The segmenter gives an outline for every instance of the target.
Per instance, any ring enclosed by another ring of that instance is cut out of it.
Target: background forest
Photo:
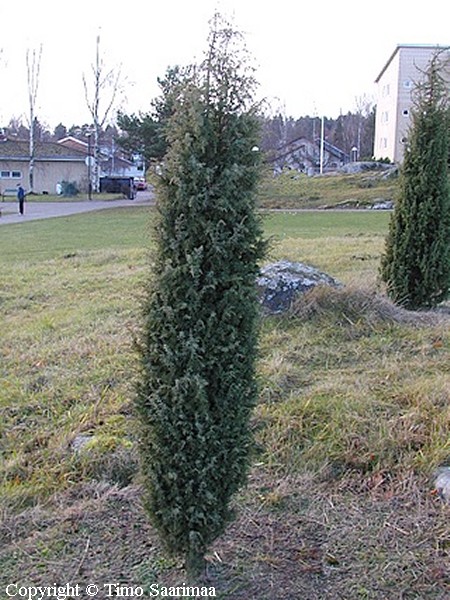
[[[159,118],[151,114],[125,115],[119,112],[115,123],[110,123],[100,131],[100,144],[104,147],[116,151],[120,148],[124,154],[130,156],[136,153],[143,154],[147,162],[157,159],[161,151],[158,144],[149,143],[157,134]],[[329,142],[351,156],[353,147],[357,149],[357,160],[372,159],[375,121],[375,106],[366,101],[354,111],[337,116],[337,118],[324,118],[324,138]],[[290,142],[299,138],[305,138],[311,141],[317,140],[321,134],[321,118],[317,116],[303,116],[298,119],[281,113],[263,117],[261,147],[264,152],[270,155]],[[66,126],[60,123],[52,130],[35,118],[34,123],[34,139],[38,142],[57,141],[71,135],[86,142],[92,125],[88,124]],[[20,119],[12,118],[7,126],[3,128],[3,135],[24,140],[29,140],[29,128]],[[139,138],[133,134],[136,128],[140,130]]]

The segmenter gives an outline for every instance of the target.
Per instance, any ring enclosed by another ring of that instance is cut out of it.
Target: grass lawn
[[[386,173],[382,171],[373,171],[354,174],[328,175],[310,177],[293,171],[288,171],[274,178],[268,171],[262,181],[260,193],[260,207],[265,208],[301,209],[338,206],[357,207],[369,207],[381,200],[395,200],[397,188],[397,175],[386,177]]]
[[[2,228],[0,240],[0,261],[6,265],[19,264],[36,264],[46,260],[63,258],[67,255],[76,253],[81,254],[105,250],[144,249],[150,238],[148,209],[139,207],[129,211],[123,208],[109,209],[102,214],[96,212],[34,222],[14,224]]]
[[[87,193],[78,193],[77,195],[69,196],[54,194],[34,194],[27,195],[26,202],[73,202],[88,201],[88,197]],[[118,193],[100,193],[92,193],[92,200],[107,201],[122,199],[126,196],[122,194]]]
[[[449,425],[450,337],[448,319],[436,314],[411,314],[390,305],[377,290],[377,270],[390,216],[374,211],[346,212],[271,212],[263,217],[267,234],[272,240],[269,260],[284,258],[315,264],[346,284],[342,292],[317,291],[299,303],[291,315],[263,321],[258,372],[261,394],[253,419],[256,447],[248,487],[236,498],[237,518],[209,555],[211,585],[217,586],[217,597],[233,600],[332,599],[440,599],[448,598],[449,510],[433,492],[432,471],[450,459]],[[133,342],[139,325],[139,303],[152,259],[151,209],[134,207],[1,227],[0,238],[0,326],[0,507],[0,598],[9,582],[30,585],[109,583],[115,581],[149,590],[152,583],[181,585],[184,576],[178,564],[165,556],[141,506],[132,404],[136,364]]]

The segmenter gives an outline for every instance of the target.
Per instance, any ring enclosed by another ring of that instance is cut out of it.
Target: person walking
[[[17,198],[19,206],[19,213],[22,217],[24,214],[25,192],[25,191],[21,184],[17,184]]]

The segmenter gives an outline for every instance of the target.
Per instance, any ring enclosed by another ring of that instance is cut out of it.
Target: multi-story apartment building
[[[448,46],[426,45],[398,45],[386,63],[375,81],[378,91],[375,128],[374,153],[374,158],[387,158],[396,163],[401,163],[403,158],[405,144],[411,123],[411,110],[413,106],[412,93],[415,87],[423,78],[423,74],[436,52],[443,51],[450,57]]]

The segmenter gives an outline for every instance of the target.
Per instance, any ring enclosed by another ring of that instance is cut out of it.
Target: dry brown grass
[[[214,545],[207,558],[208,570],[203,583],[215,587],[217,597],[223,600],[339,600],[343,599],[402,600],[445,600],[450,582],[448,571],[448,517],[436,497],[424,493],[417,481],[394,493],[378,485],[364,491],[350,488],[347,481],[345,488],[317,482],[311,475],[277,478],[260,466],[252,469],[249,488],[237,501],[238,518]],[[151,584],[182,585],[185,579],[181,563],[165,558],[155,532],[150,525],[142,508],[140,488],[135,486],[120,489],[107,484],[91,483],[55,496],[50,503],[28,510],[19,517],[6,519],[0,528],[0,590],[13,581],[29,582],[36,586],[62,580],[83,586],[93,582],[100,586],[113,581],[141,587],[148,592]]]
[[[269,226],[280,241],[274,254],[315,264],[345,282],[355,281],[359,284],[335,291],[318,289],[298,302],[290,316],[266,319],[262,327],[259,375],[262,390],[253,423],[257,445],[249,485],[236,500],[237,519],[211,550],[208,575],[220,598],[230,600],[408,600],[446,600],[449,593],[449,509],[433,492],[433,468],[449,459],[450,335],[448,316],[422,313],[413,314],[394,307],[366,283],[375,281],[385,221],[378,216],[353,213],[348,216],[276,215]],[[179,563],[167,558],[143,510],[134,450],[135,438],[132,416],[133,363],[132,338],[138,318],[138,293],[149,263],[123,212],[116,218],[98,215],[71,220],[56,229],[47,224],[25,225],[22,256],[14,245],[18,228],[0,240],[4,284],[0,295],[2,324],[0,409],[3,459],[0,537],[0,599],[8,582],[48,586],[56,582],[104,584],[115,580],[148,588],[151,583],[183,582],[184,573]],[[73,453],[73,440],[79,433],[92,437],[82,454]]]
[[[299,297],[292,309],[292,317],[305,321],[313,319],[331,319],[341,324],[375,326],[379,325],[402,324],[420,327],[428,326],[435,327],[445,324],[448,320],[444,312],[428,311],[409,311],[391,302],[386,296],[375,290],[350,285],[340,288],[334,289],[327,286],[318,286],[308,293]]]
[[[415,472],[429,477],[434,469],[450,459],[450,415],[448,400],[450,396],[449,366],[450,332],[448,316],[434,312],[412,313],[395,306],[379,293],[349,287],[340,289],[317,288],[298,300],[288,317],[274,319],[266,325],[261,365],[262,401],[256,413],[255,426],[267,460],[271,467],[286,473],[309,470],[325,473],[328,478],[341,477],[349,472],[357,473],[363,481],[376,475],[387,481],[400,481]]]

